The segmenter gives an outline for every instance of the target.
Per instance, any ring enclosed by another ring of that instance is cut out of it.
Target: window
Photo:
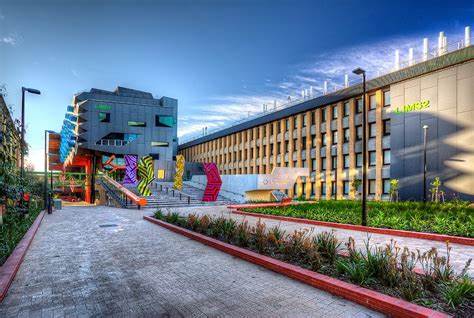
[[[306,149],[307,147],[306,142],[307,144],[307,140],[306,137],[302,137],[302,149]]]
[[[290,127],[290,121],[288,117],[285,122],[286,127],[286,131],[289,131]]]
[[[337,105],[334,105],[332,108],[332,118],[333,120],[338,118],[338,109]]]
[[[321,158],[321,171],[325,171],[327,166],[326,158]]]
[[[384,107],[390,106],[391,102],[390,93],[390,91],[384,91],[383,94],[384,104],[383,102]]]
[[[369,110],[377,109],[376,108],[376,95],[370,95],[369,98]]]
[[[356,112],[358,113],[362,113],[363,111],[363,102],[362,98],[358,98],[360,99],[357,99],[356,104],[357,108],[356,106]]]
[[[363,134],[363,132],[362,125],[360,125],[356,127],[356,140],[362,140]]]
[[[284,152],[289,152],[289,141],[285,141],[285,147]]]
[[[332,144],[337,144],[338,142],[338,131],[332,131]]]
[[[302,118],[302,127],[306,127],[306,119],[307,117],[305,113]]]
[[[294,116],[293,119],[293,127],[294,129],[297,128],[297,116]]]
[[[155,118],[155,126],[158,127],[173,127],[175,123],[173,116],[160,115],[156,115]]]
[[[390,179],[384,179],[382,180],[383,190],[383,194],[389,194],[390,192]]]
[[[343,160],[344,168],[345,169],[349,168],[350,164],[350,158],[348,154],[347,154],[343,156]]]
[[[317,162],[316,159],[312,159],[312,170],[315,171],[317,166]]]
[[[375,195],[376,191],[376,180],[374,179],[369,179],[369,195]]]
[[[369,126],[369,138],[375,138],[376,136],[376,123],[370,123]]]
[[[332,164],[331,168],[332,170],[336,170],[337,168],[337,156],[333,156],[331,157],[332,161]]]
[[[387,120],[383,120],[383,135],[385,136],[390,135],[391,130],[390,130],[391,128],[390,123],[390,119],[385,119]]]
[[[311,146],[312,148],[316,147],[317,141],[317,140],[316,136],[313,136],[312,141],[312,145]]]
[[[273,124],[270,124],[269,129],[270,136],[274,135],[273,134]]]
[[[344,143],[349,142],[350,134],[350,129],[348,128],[344,128],[344,129],[343,133],[344,131],[343,141]]]
[[[315,194],[316,187],[316,183],[314,181],[311,185],[311,196],[315,196],[316,192]]]
[[[322,146],[326,146],[327,144],[327,142],[326,133],[322,133],[321,136],[321,140]]]
[[[110,122],[110,113],[103,112],[99,112],[98,116],[99,120],[99,122],[103,122],[108,123]]]
[[[356,156],[356,167],[358,167],[358,168],[363,166],[363,160],[362,153],[357,153]]]
[[[337,185],[336,181],[331,181],[331,196],[335,196],[337,192]]]
[[[369,166],[375,166],[376,164],[376,151],[369,151]]]
[[[322,108],[321,111],[321,122],[326,122],[326,116],[327,110],[326,108]]]
[[[161,169],[158,169],[157,172],[156,177],[157,175],[157,179],[164,179],[165,175],[165,170]]]
[[[302,166],[305,168],[307,168],[307,161],[306,160],[302,160]]]
[[[348,181],[343,181],[343,195],[349,195],[350,189],[350,182]]]
[[[131,142],[137,139],[138,138],[138,134],[124,134],[124,140],[129,141],[127,142]]]
[[[128,121],[128,126],[137,127],[146,127],[146,122],[132,121]]]
[[[313,112],[315,111],[311,112],[311,125],[315,124],[315,112]]]
[[[344,105],[344,110],[343,114],[345,118],[346,117],[349,116],[350,112],[350,102],[345,102]]]
[[[391,153],[390,149],[387,149],[383,150],[383,164],[386,165],[390,165],[391,161]]]
[[[321,182],[321,196],[326,196],[326,182]]]
[[[293,167],[298,167],[298,163],[295,159],[295,161],[293,161]]]
[[[169,145],[169,143],[168,142],[152,141],[151,144],[152,147],[168,147]]]

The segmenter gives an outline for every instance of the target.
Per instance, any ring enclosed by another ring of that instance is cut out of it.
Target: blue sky
[[[404,61],[409,47],[415,47],[415,58],[421,47],[422,37],[429,37],[433,49],[438,31],[446,31],[448,42],[462,40],[464,25],[474,26],[474,3],[469,1],[219,1],[41,1],[1,0],[0,5],[0,84],[5,84],[8,92],[7,103],[12,105],[16,118],[19,114],[21,85],[42,90],[42,96],[28,95],[27,100],[27,139],[31,146],[31,160],[38,169],[41,165],[44,129],[60,130],[66,107],[71,101],[73,94],[94,87],[112,90],[118,85],[149,91],[158,96],[165,95],[179,99],[179,135],[199,132],[203,126],[218,127],[261,110],[263,104],[283,103],[289,95],[297,97],[302,89],[312,85],[316,91],[321,90],[323,80],[329,80],[329,90],[343,84],[345,74],[358,65],[366,68],[371,76],[389,71],[392,66],[394,50],[399,48]],[[351,75],[350,82],[358,81]]]

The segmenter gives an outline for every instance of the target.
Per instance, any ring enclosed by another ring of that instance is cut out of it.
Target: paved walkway
[[[434,247],[438,249],[440,255],[446,255],[446,244],[442,242],[429,240],[394,236],[356,231],[329,227],[323,226],[307,225],[299,223],[266,219],[263,214],[261,219],[269,228],[278,225],[288,233],[292,233],[296,229],[308,229],[314,234],[325,231],[334,231],[335,235],[343,242],[347,242],[349,237],[353,237],[357,246],[361,249],[365,249],[364,243],[370,236],[370,243],[384,246],[389,243],[391,239],[395,240],[400,247],[407,247],[414,252],[418,249],[423,252]],[[239,215],[230,213],[228,208],[224,206],[218,206],[214,207],[192,207],[168,209],[163,209],[166,211],[176,211],[182,215],[186,215],[192,213],[201,215],[204,214],[219,216],[224,215],[232,218],[238,221],[247,220],[250,224],[254,224],[258,221],[257,217]],[[451,248],[451,262],[456,271],[459,272],[463,269],[466,263],[470,258],[474,258],[474,247],[457,244],[450,244]],[[468,274],[474,278],[474,263],[469,269]],[[149,211],[148,214],[153,214]]]
[[[254,317],[377,317],[381,315],[358,305],[218,251],[143,220],[141,211],[101,207],[67,207],[62,210],[46,216],[4,301],[0,306],[0,317],[80,317],[99,316],[128,317],[132,316],[153,317],[205,317],[209,316]]]

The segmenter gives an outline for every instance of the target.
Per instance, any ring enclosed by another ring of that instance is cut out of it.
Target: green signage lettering
[[[406,113],[409,112],[421,110],[429,107],[430,105],[430,101],[428,100],[423,100],[425,101],[421,101],[410,104],[404,105],[403,107],[399,107],[395,108],[392,112],[396,114]]]
[[[101,104],[99,104],[95,106],[96,110],[106,111],[111,110],[111,106],[109,105]]]

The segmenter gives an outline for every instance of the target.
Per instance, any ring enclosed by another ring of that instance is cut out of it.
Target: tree
[[[351,185],[352,189],[354,192],[356,198],[358,198],[360,194],[360,192],[359,190],[362,183],[361,179],[355,178],[352,181]]]
[[[399,180],[397,179],[392,179],[390,182],[390,201],[393,202],[398,202],[399,200],[399,191],[398,193],[399,187]]]

